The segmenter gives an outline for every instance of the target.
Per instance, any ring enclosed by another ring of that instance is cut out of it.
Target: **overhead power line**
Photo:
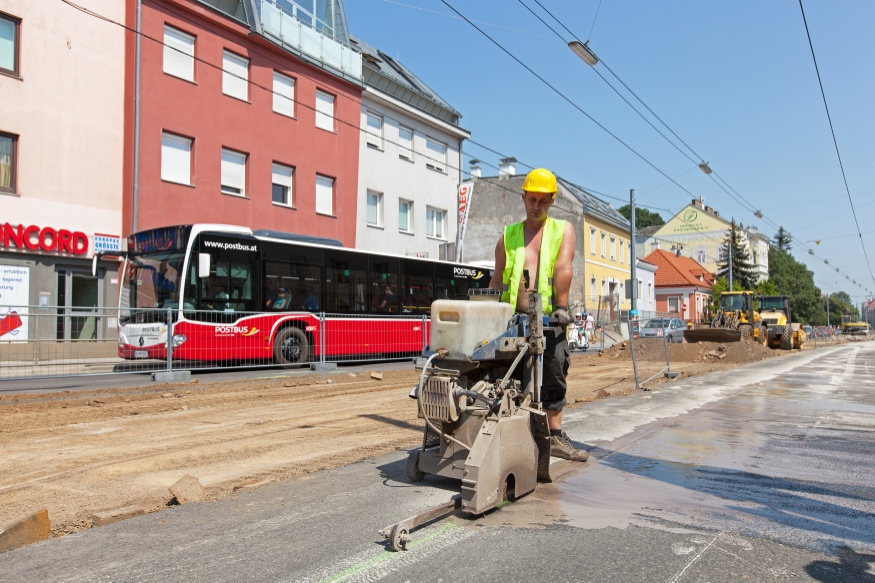
[[[455,8],[446,0],[441,0],[441,2],[453,11],[510,57],[573,107],[640,159],[648,165],[673,183],[679,188],[691,196],[695,196],[692,193],[673,179],[666,173],[598,121],[583,109],[575,102],[527,65],[506,48],[479,27]]]
[[[875,279],[862,236],[856,212],[849,188],[842,160],[828,106],[811,38],[802,2],[802,0],[798,0],[801,13],[813,62],[815,69],[822,98],[828,121],[844,184],[851,207],[860,241],[873,284]]]
[[[743,208],[754,214],[768,225],[775,229],[780,229],[779,225],[765,215],[754,205],[729,184],[725,179],[708,166],[710,172],[706,173],[716,185]],[[600,56],[599,61],[623,86],[639,102],[682,144],[705,166],[704,159],[685,141],[636,93],[617,75]],[[668,142],[683,155],[696,164],[694,159],[684,152],[671,140],[659,130],[594,67],[595,71],[604,82],[613,90],[643,119]],[[545,12],[575,39],[580,38],[538,0],[534,0]],[[527,5],[521,0],[517,0],[522,4],[558,37],[564,42],[567,40],[548,24]],[[811,254],[819,258],[805,242],[790,233],[791,239]],[[871,276],[872,272],[866,252],[865,245],[863,245],[864,254]],[[851,199],[846,179],[845,186],[853,210],[853,203]],[[857,224],[858,236],[863,244],[858,222]],[[844,170],[839,156],[840,167],[844,178]],[[858,221],[854,210],[855,222]],[[821,91],[823,96],[823,89],[821,83]],[[835,144],[835,136],[833,131],[833,138]],[[836,142],[836,150],[838,155],[838,148]],[[831,119],[829,124],[832,130]],[[806,33],[808,31],[806,22]],[[814,53],[812,47],[812,58]],[[824,106],[826,102],[824,95]],[[809,44],[811,43],[809,34]],[[818,78],[820,83],[819,71]]]

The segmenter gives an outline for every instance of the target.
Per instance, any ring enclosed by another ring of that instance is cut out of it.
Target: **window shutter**
[[[223,93],[248,102],[248,59],[238,56],[225,50],[223,57]]]
[[[316,98],[316,127],[330,131],[334,131],[334,96],[317,89]]]
[[[333,215],[333,189],[334,179],[318,175],[316,176],[316,213],[328,215]]]
[[[194,53],[195,37],[169,26],[165,25],[164,30],[163,72],[190,81],[194,81]]]
[[[294,94],[295,80],[274,71],[273,78],[273,111],[290,117],[294,117]]]
[[[383,118],[370,112],[366,112],[366,121],[367,127],[366,136],[367,144],[372,145],[378,149],[383,149],[383,141],[382,137],[383,133]]]
[[[427,156],[433,160],[429,165],[438,170],[443,171],[446,165],[446,160],[447,146],[428,137],[426,139]]]
[[[247,155],[229,150],[223,149],[221,163],[221,184],[223,192],[245,196],[245,168],[246,156]]]
[[[191,150],[192,140],[167,133],[162,133],[161,158],[161,179],[167,181],[185,184],[191,184]]]

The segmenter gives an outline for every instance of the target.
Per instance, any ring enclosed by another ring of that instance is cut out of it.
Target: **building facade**
[[[650,227],[639,232],[637,252],[643,254],[648,254],[659,249],[678,253],[694,260],[713,274],[719,270],[719,263],[723,261],[724,243],[731,224],[710,206],[705,206],[702,197],[693,200],[677,214],[656,230]],[[770,244],[769,238],[758,231],[756,227],[737,224],[741,242],[748,252],[755,273],[761,282],[768,278],[768,251]]]
[[[401,63],[357,38],[352,38],[352,45],[364,55],[363,75],[365,86],[362,98],[360,125],[358,196],[356,247],[373,251],[453,260],[457,225],[458,186],[461,180],[461,158],[462,142],[471,135],[459,125],[462,116]]]
[[[350,45],[341,2],[250,0],[157,0],[142,4],[140,19],[141,36],[127,33],[125,90],[127,107],[125,131],[124,234],[162,226],[200,222],[223,223],[334,238],[351,247],[356,243],[356,212],[361,100],[361,57]],[[135,30],[138,19],[135,0],[127,0],[127,26]]]
[[[116,324],[113,318],[101,318],[100,308],[117,305],[118,289],[115,262],[101,262],[94,277],[90,260],[96,250],[119,249],[122,224],[124,93],[124,30],[63,3],[5,0],[0,5],[0,228],[0,320],[4,321],[0,342],[32,339],[91,340],[114,337]],[[92,0],[88,8],[120,23],[125,19],[125,4],[112,0]],[[29,316],[6,319],[10,311]],[[71,306],[79,306],[74,316]]]
[[[636,278],[638,279],[639,295],[637,302],[637,308],[642,316],[647,316],[656,312],[656,296],[655,279],[658,268],[657,266],[641,259],[636,259]]]

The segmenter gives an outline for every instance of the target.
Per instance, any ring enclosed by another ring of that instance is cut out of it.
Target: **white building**
[[[636,263],[636,278],[638,279],[639,291],[639,297],[637,301],[637,308],[641,314],[645,317],[656,311],[655,290],[655,274],[658,267],[655,265],[637,258]]]
[[[364,58],[363,72],[365,87],[362,96],[361,127],[367,131],[362,132],[359,165],[359,199],[357,215],[356,248],[437,259],[454,259],[457,220],[458,188],[461,181],[461,144],[471,134],[459,126],[461,115],[398,61],[353,37],[351,44],[361,51]]]

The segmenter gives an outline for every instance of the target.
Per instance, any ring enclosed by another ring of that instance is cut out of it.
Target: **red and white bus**
[[[118,353],[125,359],[166,359],[167,333],[172,334],[173,360],[213,362],[236,361],[298,365],[313,360],[349,360],[419,354],[427,342],[430,305],[436,299],[466,299],[468,289],[489,287],[490,271],[468,265],[402,256],[379,254],[342,247],[339,241],[228,225],[203,224],[166,227],[142,232],[129,236],[121,276]]]

